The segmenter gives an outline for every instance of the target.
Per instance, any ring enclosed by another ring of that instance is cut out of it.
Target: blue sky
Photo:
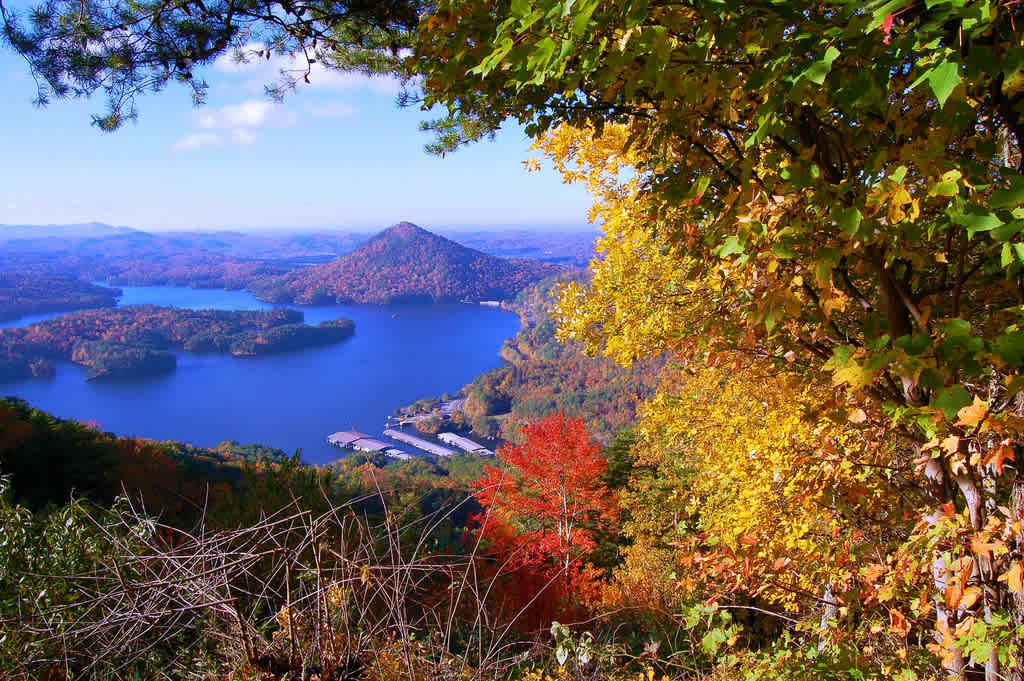
[[[21,58],[0,46],[0,126],[3,154],[0,164],[0,224],[56,224],[97,221],[149,230],[378,228],[406,219],[431,229],[522,226],[530,228],[584,228],[590,199],[583,188],[563,185],[559,176],[549,169],[527,174],[521,161],[529,155],[529,140],[517,129],[504,130],[495,142],[482,142],[440,159],[422,151],[430,137],[417,128],[425,114],[417,109],[399,109],[395,103],[397,85],[391,81],[316,70],[308,84],[276,105],[264,95],[263,86],[275,80],[286,58],[241,65],[225,58],[202,73],[210,85],[207,104],[192,108],[188,90],[175,86],[137,100],[139,120],[112,134],[103,134],[91,125],[90,114],[104,112],[103,99],[55,101],[42,110],[31,105],[36,88]]]

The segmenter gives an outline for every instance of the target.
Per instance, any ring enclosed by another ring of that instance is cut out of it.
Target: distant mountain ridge
[[[273,279],[258,282],[249,288],[258,297],[271,302],[294,302],[302,304],[349,303],[380,303],[410,301],[478,301],[510,298],[526,287],[561,270],[558,266],[534,261],[502,258],[485,254],[423,229],[409,222],[401,222],[379,233],[351,252],[327,263],[294,271]]]
[[[56,225],[14,225],[0,224],[0,241],[45,239],[52,238],[76,239],[103,238],[107,237],[142,233],[138,230],[127,227],[119,227],[97,222]]]

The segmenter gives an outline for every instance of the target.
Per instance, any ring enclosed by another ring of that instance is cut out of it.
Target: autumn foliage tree
[[[713,364],[736,353],[824,374],[845,391],[846,409],[891,427],[872,442],[884,470],[912,470],[913,483],[927,492],[911,535],[883,559],[884,576],[862,600],[891,599],[911,582],[923,591],[925,606],[903,608],[934,629],[928,649],[952,674],[963,677],[974,667],[991,678],[1024,676],[1024,595],[1021,588],[1024,467],[1022,413],[1024,228],[1022,7],[1016,2],[698,2],[681,4],[641,0],[484,3],[473,0],[446,0],[420,24],[426,87],[451,116],[437,123],[439,149],[450,149],[513,118],[546,140],[548,151],[569,179],[588,183],[600,200],[594,211],[606,230],[591,287],[568,286],[559,314],[564,334],[624,363],[665,351]]]
[[[497,453],[504,466],[487,466],[483,476],[472,484],[483,510],[471,523],[475,540],[483,543],[492,558],[496,576],[511,576],[502,592],[506,613],[520,616],[523,629],[546,625],[553,618],[573,617],[594,601],[598,571],[587,562],[587,555],[596,548],[595,533],[613,527],[618,516],[616,500],[601,479],[608,466],[581,420],[554,413],[524,428],[522,443],[503,446]]]

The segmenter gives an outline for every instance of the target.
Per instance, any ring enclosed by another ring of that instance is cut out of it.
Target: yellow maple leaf
[[[961,437],[952,435],[943,440],[942,445],[943,450],[949,454],[953,454],[959,451]]]
[[[960,426],[973,426],[982,422],[988,414],[988,403],[982,400],[978,397],[974,396],[972,404],[962,408],[957,412],[958,419],[955,425]]]
[[[969,609],[974,605],[982,594],[982,590],[976,586],[971,586],[965,589],[959,603],[960,608]]]
[[[1019,592],[1024,588],[1024,567],[1020,561],[1013,561],[1011,567],[1002,575],[997,579],[1000,581],[1005,581],[1009,590],[1014,593]]]

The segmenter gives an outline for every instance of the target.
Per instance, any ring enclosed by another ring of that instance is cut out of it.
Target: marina
[[[447,444],[459,448],[466,452],[482,456],[494,456],[495,452],[476,442],[470,439],[451,432],[442,432],[437,435],[438,439]]]
[[[466,400],[462,397],[431,403],[425,407],[421,404],[397,410],[398,415],[387,417],[383,436],[410,446],[428,454],[439,457],[450,457],[463,452],[483,457],[494,457],[495,452],[479,442],[450,431],[437,433],[435,438],[444,444],[400,430],[402,426],[432,418],[450,421],[455,413],[462,410]],[[370,435],[353,429],[335,432],[327,436],[327,442],[334,447],[369,453],[382,453],[392,458],[402,460],[411,458],[411,454],[398,449]]]
[[[393,429],[388,429],[384,431],[384,435],[392,439],[399,441],[437,456],[448,457],[457,454],[456,451],[418,437]]]
[[[329,444],[336,447],[368,453],[382,453],[391,458],[398,460],[404,460],[410,458],[409,454],[399,449],[393,447],[387,443],[357,431],[340,431],[331,434],[326,438]]]

